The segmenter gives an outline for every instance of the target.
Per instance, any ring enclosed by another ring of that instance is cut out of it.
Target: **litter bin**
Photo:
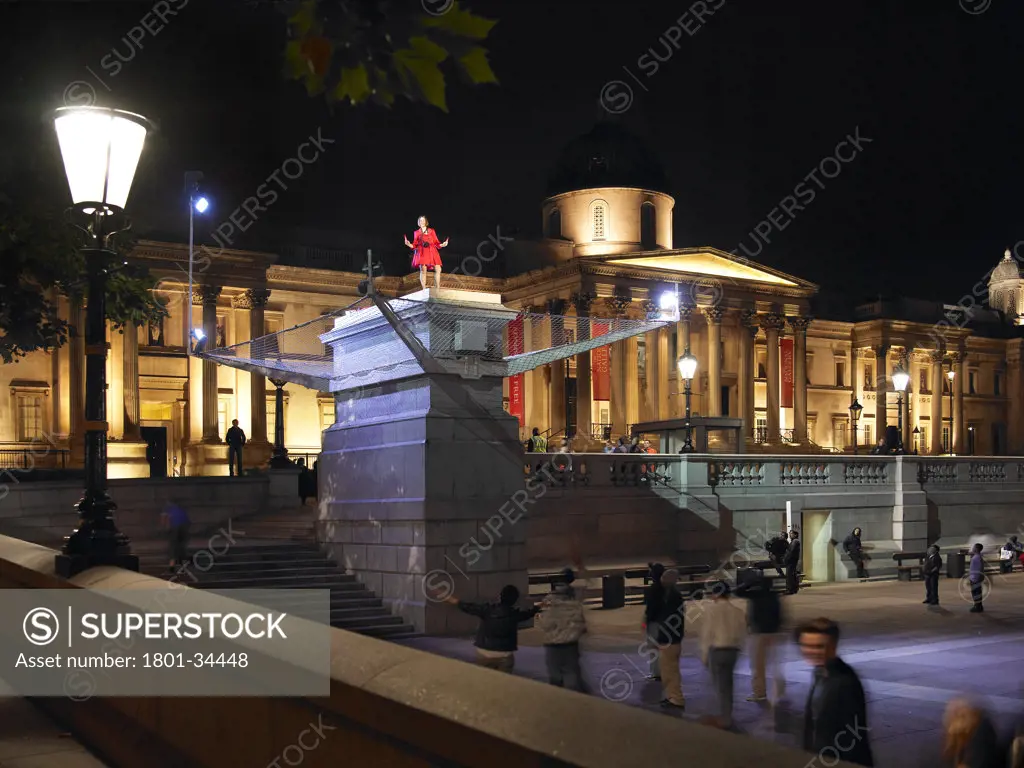
[[[619,575],[607,575],[602,578],[602,605],[603,609],[612,609],[625,607],[625,575]]]
[[[967,554],[967,550],[959,550],[947,556],[947,577],[959,579],[963,578],[965,571],[965,558]]]

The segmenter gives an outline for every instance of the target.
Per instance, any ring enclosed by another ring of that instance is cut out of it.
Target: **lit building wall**
[[[552,210],[560,213],[560,236],[575,243],[572,255],[576,257],[612,253],[628,253],[645,250],[641,229],[642,209],[646,203],[654,207],[654,244],[648,244],[647,250],[672,249],[672,211],[675,200],[665,193],[629,188],[603,188],[570,192],[546,199],[543,205],[547,237],[555,235],[546,228],[550,226]]]

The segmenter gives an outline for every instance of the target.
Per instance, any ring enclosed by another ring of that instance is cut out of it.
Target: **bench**
[[[667,567],[666,570],[674,569],[679,572],[681,582],[688,576],[688,581],[694,582],[698,576],[706,575],[712,572],[712,566],[706,565],[676,566]],[[637,568],[627,569],[624,574],[626,578],[633,579],[643,579],[645,586],[650,582],[649,573],[649,569]]]
[[[892,558],[897,564],[897,579],[903,581],[911,581],[915,572],[923,577],[922,571],[922,567],[927,556],[927,552],[911,552],[901,551],[893,553]],[[903,560],[912,560],[917,561],[915,565],[904,565]]]

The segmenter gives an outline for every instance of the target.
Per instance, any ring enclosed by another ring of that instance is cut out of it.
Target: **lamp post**
[[[131,227],[123,212],[148,132],[153,128],[146,118],[124,111],[98,107],[62,107],[55,112],[54,123],[72,198],[69,218],[89,239],[84,251],[87,275],[85,430],[85,465],[86,487],[78,506],[80,521],[78,529],[67,538],[54,566],[57,574],[65,579],[100,564],[138,571],[138,558],[130,553],[130,541],[117,527],[113,515],[117,507],[107,493],[106,354],[107,350],[105,302],[109,267],[116,255],[111,248],[111,237]]]
[[[915,425],[913,432],[914,449],[913,454],[918,456],[919,450],[920,432],[919,428]]]
[[[858,451],[858,435],[857,433],[859,420],[863,407],[855,398],[849,407],[851,418],[853,437],[853,442],[854,454],[857,455]]]
[[[904,447],[902,434],[903,426],[903,397],[909,382],[910,377],[901,364],[898,364],[892,375],[893,386],[897,393],[898,423],[898,433],[896,449],[896,454],[904,454]]]
[[[692,441],[692,430],[690,422],[691,414],[691,383],[697,368],[698,362],[687,347],[685,353],[676,361],[679,374],[684,383],[685,405],[685,424],[686,434],[685,441],[680,453],[687,453],[695,451]]]
[[[194,213],[204,214],[209,209],[209,201],[205,196],[199,195],[199,183],[203,177],[202,171],[190,171],[185,173],[185,186],[188,199],[189,216],[188,289],[185,299],[184,317],[185,321],[184,331],[187,356],[199,354],[205,349],[205,340],[201,328],[193,328],[193,276],[194,254]],[[186,373],[184,421],[183,458],[181,472],[184,477],[187,465],[188,451],[191,441],[191,375],[192,361],[186,360]]]
[[[947,376],[949,383],[949,427],[947,439],[947,453],[951,455],[953,451],[953,439],[954,421],[953,400],[954,382],[956,374],[951,361],[950,368],[947,372]]]

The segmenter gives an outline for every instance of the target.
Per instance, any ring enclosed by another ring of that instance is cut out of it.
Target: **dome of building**
[[[668,193],[669,182],[657,157],[643,140],[616,123],[600,122],[589,132],[569,142],[562,150],[548,177],[547,197],[578,190],[608,187],[628,187]]]
[[[990,283],[996,283],[1005,280],[1016,280],[1021,277],[1019,267],[1015,259],[1012,258],[1011,250],[1007,249],[1004,254],[1003,260],[997,265],[992,274],[990,279]]]

